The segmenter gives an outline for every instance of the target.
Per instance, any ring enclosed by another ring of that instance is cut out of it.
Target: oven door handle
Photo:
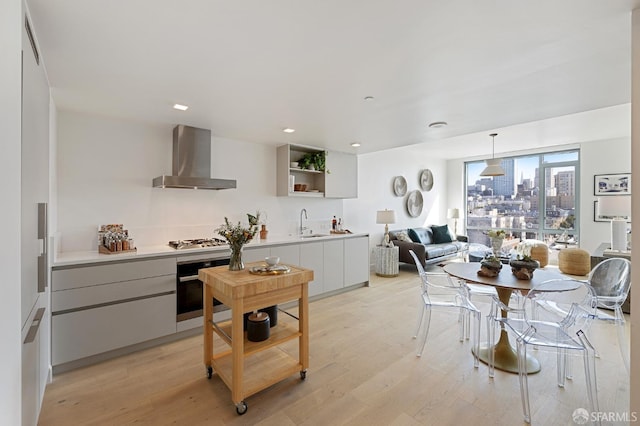
[[[178,277],[179,282],[182,283],[196,280],[200,280],[199,279],[198,275],[192,275],[188,276]]]

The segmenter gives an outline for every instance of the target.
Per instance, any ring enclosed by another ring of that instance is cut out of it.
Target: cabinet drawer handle
[[[45,312],[45,307],[38,309],[34,317],[31,325],[23,343],[26,344],[31,343],[35,340],[40,324]]]

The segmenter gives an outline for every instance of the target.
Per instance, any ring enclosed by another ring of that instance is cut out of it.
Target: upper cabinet
[[[321,149],[307,146],[287,144],[277,148],[277,183],[276,187],[278,196],[342,198],[357,198],[357,155],[333,151],[325,151]]]
[[[326,162],[327,172],[325,175],[325,196],[332,198],[357,198],[357,155],[334,151],[328,151],[326,155]]]

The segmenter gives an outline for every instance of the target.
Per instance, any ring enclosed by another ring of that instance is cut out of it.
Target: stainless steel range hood
[[[163,175],[153,179],[153,187],[164,188],[209,189],[214,190],[236,188],[236,180],[211,178],[211,130],[203,129],[182,125],[178,125],[173,130],[173,147],[172,176]]]

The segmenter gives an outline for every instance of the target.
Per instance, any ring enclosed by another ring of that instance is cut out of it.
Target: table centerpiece
[[[258,231],[260,214],[258,211],[255,215],[247,214],[249,226],[248,228],[243,227],[239,221],[236,225],[231,224],[226,216],[225,219],[225,223],[216,229],[216,232],[221,236],[225,238],[229,244],[231,251],[229,270],[235,271],[244,270],[244,265],[242,261],[242,252],[243,246],[251,241]]]
[[[511,259],[509,263],[512,269],[512,273],[519,279],[526,280],[531,280],[532,277],[535,270],[540,267],[540,263],[531,257],[531,253],[532,245],[522,242],[516,246],[516,258]]]
[[[490,277],[497,277],[499,274],[503,266],[501,262],[497,257],[493,255],[489,255],[483,259],[480,263],[481,267],[477,273],[479,276]]]
[[[487,233],[490,239],[491,245],[492,250],[495,257],[499,257],[504,240],[506,236],[506,232],[503,230],[489,230]]]

